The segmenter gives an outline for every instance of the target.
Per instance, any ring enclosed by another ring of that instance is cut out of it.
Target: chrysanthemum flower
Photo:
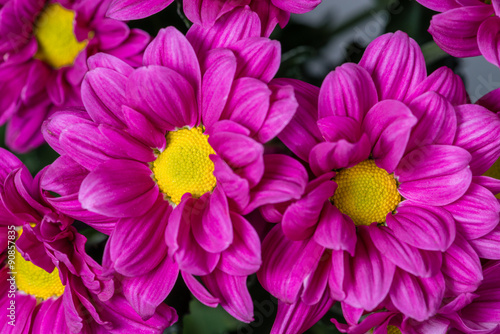
[[[262,30],[263,36],[269,36],[278,23],[283,28],[288,22],[290,17],[290,13],[302,14],[313,10],[322,0],[233,0],[229,1],[219,0],[183,0],[184,11],[188,19],[194,23],[202,26],[209,27],[213,25],[215,21],[225,14],[238,7],[250,6],[252,10],[259,14],[262,22]],[[131,20],[144,18],[160,11],[165,8],[173,2],[173,0],[148,0],[144,1],[130,0],[113,0],[108,10],[108,16],[115,19],[124,20]]]
[[[472,0],[468,1],[448,0],[416,0],[421,4],[431,9],[442,13],[434,16],[431,21],[429,31],[432,35],[436,43],[446,52],[455,57],[470,57],[482,55],[490,62],[499,66],[499,61],[498,50],[500,46],[498,35],[500,31],[500,3],[495,0]]]
[[[464,293],[453,299],[448,301],[441,306],[436,315],[422,322],[407,318],[389,305],[385,306],[391,311],[376,312],[365,317],[359,324],[357,318],[353,324],[339,324],[336,320],[332,320],[341,332],[352,334],[364,334],[371,330],[376,334],[396,334],[403,333],[414,334],[427,333],[440,334],[453,333],[490,334],[497,333],[500,328],[500,263],[496,261],[489,261],[483,267],[483,280],[477,290],[472,293]]]
[[[122,333],[133,328],[143,333],[162,333],[164,329],[177,320],[176,312],[166,305],[162,305],[151,319],[143,321],[121,294],[114,294],[114,281],[102,276],[102,268],[84,252],[86,239],[71,226],[72,220],[52,209],[44,199],[39,185],[40,175],[33,180],[23,164],[9,152],[2,149],[0,153],[0,226],[2,238],[1,256],[3,265],[0,270],[2,296],[0,300],[2,321],[1,333],[95,333],[105,331],[111,333]]]
[[[0,4],[0,55],[2,59],[0,65],[0,86],[2,90],[2,96],[0,100],[0,124],[8,122],[6,133],[6,143],[12,149],[19,152],[25,152],[43,143],[43,137],[40,131],[41,124],[56,106],[81,105],[80,88],[83,77],[87,70],[87,58],[97,52],[106,52],[114,55],[133,65],[139,65],[143,51],[149,40],[148,34],[137,29],[130,30],[124,22],[106,18],[104,15],[110,0],[66,1],[24,0],[20,1],[8,0]]]
[[[315,176],[309,183],[301,199],[292,203],[265,207],[263,212],[268,220],[282,223],[272,229],[263,244],[263,265],[258,274],[263,286],[284,303],[283,311],[305,320],[321,310],[326,313],[329,299],[344,301],[348,316],[376,309],[382,301],[389,299],[396,309],[412,319],[423,321],[437,312],[444,297],[451,297],[475,290],[482,278],[478,253],[487,254],[486,247],[472,241],[489,234],[498,225],[500,206],[493,194],[500,181],[480,176],[500,155],[500,120],[497,115],[480,106],[464,104],[467,100],[462,81],[447,68],[441,68],[427,77],[423,56],[416,42],[401,32],[381,36],[369,45],[359,65],[344,64],[328,75],[320,90],[302,82],[283,80],[295,86],[299,107],[295,117],[278,137],[309,166]],[[285,332],[285,324],[276,323],[276,332]],[[293,310],[299,306],[308,311],[300,314]]]
[[[197,54],[186,37],[172,27],[161,30],[145,52],[144,66],[135,70],[115,57],[99,54],[89,60],[91,69],[83,82],[82,95],[89,117],[75,111],[55,114],[46,125],[44,132],[48,143],[62,155],[49,170],[43,182],[44,188],[63,195],[50,203],[70,214],[76,212],[81,220],[86,221],[82,209],[118,220],[106,247],[104,265],[124,277],[124,294],[143,317],[149,316],[170,291],[180,269],[187,285],[199,300],[210,306],[220,304],[241,321],[251,321],[254,306],[246,287],[246,276],[257,271],[261,263],[259,238],[253,227],[243,216],[260,205],[299,197],[305,185],[303,179],[295,180],[296,169],[302,166],[287,156],[265,155],[263,145],[284,128],[293,115],[297,106],[292,87],[270,82],[279,67],[279,44],[266,38],[256,37],[253,27],[261,27],[257,15],[247,8],[232,13],[225,30],[232,34],[219,34],[219,23],[207,31],[200,28],[188,34],[191,39],[206,46],[203,36],[211,36],[212,48]],[[193,275],[202,277],[203,285]],[[81,205],[74,200],[77,193]]]

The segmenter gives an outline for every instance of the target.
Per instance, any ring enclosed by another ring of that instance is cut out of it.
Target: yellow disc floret
[[[205,193],[213,190],[216,184],[216,179],[213,174],[214,170],[214,165],[209,156],[216,153],[208,142],[208,136],[203,133],[203,127],[194,127],[190,129],[185,128],[174,131],[168,132],[166,138],[166,148],[157,158],[154,162],[152,167],[156,180],[161,191],[166,194],[173,203],[179,204],[184,193],[191,193],[193,197],[200,197]]]
[[[385,222],[386,214],[393,211],[402,199],[397,189],[397,183],[393,176],[389,174],[383,169],[377,167],[373,160],[366,160],[351,168],[347,168],[338,172],[334,180],[338,186],[332,199],[333,203],[342,213],[346,214],[353,220],[356,225],[369,225],[374,222],[380,223]]]
[[[62,7],[59,3],[52,3],[47,5],[38,18],[36,22],[34,32],[38,45],[38,49],[35,58],[42,60],[54,68],[60,68],[65,66],[69,66],[73,64],[77,56],[86,46],[89,41],[78,42],[74,33],[73,24],[75,17],[75,12]]]
[[[35,265],[30,261],[26,261],[16,249],[15,252],[15,273],[15,279],[18,290],[43,300],[53,297],[58,297],[62,295],[65,288],[61,282],[58,269],[56,268],[50,273]]]

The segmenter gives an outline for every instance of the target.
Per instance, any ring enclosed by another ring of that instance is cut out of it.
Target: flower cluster
[[[340,305],[345,322],[331,321],[344,333],[462,333],[491,334],[500,332],[500,201],[500,180],[484,175],[500,157],[500,90],[494,90],[472,105],[461,78],[446,66],[427,73],[424,56],[417,42],[401,31],[381,35],[368,45],[359,63],[345,63],[329,73],[319,87],[297,79],[277,78],[282,54],[280,43],[269,38],[276,25],[285,26],[292,13],[307,13],[319,4],[320,0],[183,1],[183,11],[192,23],[185,34],[173,26],[162,28],[154,38],[122,21],[145,18],[169,6],[173,0],[81,0],[69,1],[5,0],[0,6],[0,84],[4,89],[0,119],[6,126],[6,144],[15,152],[25,152],[46,142],[60,156],[32,177],[26,166],[11,152],[0,148],[1,303],[2,333],[160,333],[179,320],[175,309],[165,302],[180,281],[198,301],[209,307],[221,306],[231,317],[250,324],[254,319],[254,307],[249,285],[251,275],[279,304],[271,333],[303,333],[325,316],[336,302]],[[498,66],[495,23],[498,1],[418,1],[442,13],[433,19],[430,29],[439,46],[456,56],[477,55],[479,50]],[[101,255],[90,257],[85,230],[102,236]],[[464,28],[459,22],[470,8],[473,17]],[[448,20],[458,20],[450,35]]]

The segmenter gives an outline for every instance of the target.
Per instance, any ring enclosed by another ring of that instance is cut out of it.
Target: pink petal
[[[93,172],[88,175],[82,183],[79,195],[79,199],[85,209],[111,217],[136,217],[146,213],[153,206],[159,191],[157,186],[152,177],[152,173],[147,165],[135,161],[125,160],[110,160],[98,166]]]
[[[191,45],[183,34],[173,27],[167,27],[159,31],[157,36],[148,46],[144,53],[144,66],[153,65],[165,66],[178,73],[190,83],[194,91],[198,91],[201,81],[201,74],[198,59]]]
[[[184,281],[189,289],[193,294],[199,301],[207,306],[212,307],[216,307],[220,303],[220,299],[216,297],[203,286],[203,284],[190,274],[180,271]]]
[[[132,20],[141,19],[152,15],[160,11],[168,6],[174,0],[151,0],[147,1],[137,0],[113,0],[110,5],[106,14],[107,16],[117,20]]]
[[[497,225],[491,232],[477,239],[469,240],[470,245],[472,246],[480,258],[490,259],[495,260],[500,260],[500,225]]]
[[[365,68],[372,77],[379,94],[379,100],[394,99],[402,101],[426,78],[426,70],[423,55],[418,44],[405,33],[398,31],[399,32],[385,34],[371,42],[358,65]]]
[[[319,118],[331,116],[347,116],[361,123],[369,109],[378,102],[377,90],[373,81],[368,72],[362,67],[356,64],[347,63],[333,70],[325,79],[320,90],[318,112]]]
[[[491,192],[479,185],[472,183],[470,187],[467,191],[461,198],[445,207],[453,216],[457,224],[457,229],[467,240],[479,238],[489,233],[498,225],[499,221],[500,204]]]
[[[370,142],[373,146],[372,153],[374,160],[378,167],[385,169],[388,173],[392,173],[400,161],[405,151],[412,129],[417,122],[417,118],[412,113],[408,107],[399,101],[388,100],[386,101],[381,101],[370,109],[363,122],[363,127],[368,134]]]
[[[323,141],[323,139],[316,125],[317,118],[318,88],[314,86],[298,80],[288,79],[279,79],[272,82],[284,85],[290,84],[294,89],[298,105],[297,111],[289,123],[278,136],[290,150],[303,160],[307,161],[311,150],[315,145]]]
[[[439,207],[420,205],[414,202],[408,200],[401,203],[397,210],[397,214],[388,214],[386,218],[387,226],[390,227],[398,239],[415,247],[425,250],[446,251],[454,241],[456,233],[455,222],[452,215],[444,209]]]
[[[326,248],[336,250],[344,250],[349,252],[353,257],[356,245],[356,230],[353,222],[350,217],[341,213],[335,206],[328,202],[323,202],[324,204],[313,239],[320,245]]]
[[[297,302],[303,283],[311,275],[317,266],[324,251],[324,248],[315,243],[312,239],[307,239],[303,241],[292,241],[285,237],[279,225],[277,225],[269,233],[264,240],[262,245],[263,253],[263,261],[262,266],[257,274],[260,282],[265,289],[273,295],[284,302],[289,303]]]
[[[176,128],[181,128],[185,126],[195,126],[198,122],[198,113],[196,103],[195,93],[190,83],[182,76],[178,73],[166,67],[151,65],[151,66],[139,68],[131,75],[127,83],[127,88],[126,92],[128,105],[134,109],[144,113],[153,123],[158,125],[163,130],[171,131]]]
[[[416,277],[399,269],[395,272],[393,285],[389,294],[392,302],[397,309],[407,316],[419,321],[424,321],[436,314],[441,304],[444,294],[445,286],[443,276],[440,272],[436,276],[429,278],[422,278]]]
[[[390,228],[373,225],[370,228],[370,235],[377,249],[388,258],[397,266],[401,269],[415,276],[428,278],[434,276],[440,272],[442,260],[441,252],[422,250],[399,240],[394,234]]]

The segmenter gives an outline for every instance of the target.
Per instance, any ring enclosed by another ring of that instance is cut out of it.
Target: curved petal
[[[379,94],[379,100],[393,99],[403,101],[407,95],[411,94],[415,89],[426,77],[426,70],[424,58],[419,45],[404,32],[399,31],[395,33],[389,33],[381,36],[374,40],[367,48],[359,64],[361,66],[365,68],[372,77]]]
[[[407,106],[398,101],[390,100],[379,102],[369,110],[363,122],[363,127],[369,138],[373,148],[372,155],[378,167],[385,169],[388,173],[392,173],[400,161],[406,149],[412,129],[418,120]]]
[[[425,80],[420,83],[413,92],[405,99],[404,103],[410,103],[412,100],[425,93],[431,91],[435,92],[441,95],[453,105],[458,105],[468,103],[468,96],[463,81],[460,76],[454,73],[449,67],[444,66],[439,68],[428,76]]]
[[[470,245],[472,246],[480,258],[495,260],[500,260],[500,225],[497,225],[497,227],[487,234],[477,239],[469,240]]]
[[[321,87],[319,95],[318,110],[318,117],[321,118],[331,116],[347,116],[361,123],[369,109],[378,102],[378,97],[375,85],[369,73],[362,67],[356,64],[346,63],[328,74]]]
[[[202,123],[208,128],[218,121],[227,102],[228,97],[230,93],[236,72],[237,64],[236,57],[230,50],[224,49],[215,49],[208,52],[205,62],[206,66],[203,76],[201,96],[202,105],[201,107]]]
[[[420,96],[411,102],[409,107],[418,120],[411,133],[406,152],[409,152],[417,147],[434,144],[452,145],[454,140],[457,127],[457,117],[453,105],[440,95],[433,92],[428,92]]]
[[[198,124],[199,118],[194,89],[188,81],[179,73],[166,67],[152,65],[147,67],[142,67],[138,69],[132,74],[127,82],[126,97],[127,95],[127,104],[134,109],[144,113],[154,124],[158,124],[163,130],[171,131],[175,129]]]
[[[455,222],[452,215],[444,209],[439,207],[420,205],[411,201],[404,201],[398,206],[396,214],[388,214],[386,218],[387,226],[391,228],[395,235],[398,239],[415,247],[425,250],[445,252],[454,241],[456,233]]]
[[[311,275],[317,266],[325,250],[310,238],[303,241],[294,241],[290,240],[284,235],[280,226],[276,225],[269,233],[263,241],[262,249],[263,261],[262,266],[257,275],[262,286],[273,295],[284,302],[289,303],[293,303],[297,301],[303,285],[308,276]]]
[[[472,156],[472,160],[470,164],[473,175],[480,175],[487,171],[500,156],[500,116],[478,105],[463,105],[456,108],[458,124],[457,134],[455,140],[455,144],[467,150]]]
[[[276,79],[271,82],[286,85],[291,85],[294,89],[296,98],[298,103],[298,107],[296,112],[289,124],[284,128],[278,136],[288,148],[302,160],[307,161],[311,150],[315,145],[323,141],[323,139],[316,124],[317,118],[317,109],[319,89],[314,86],[298,80],[288,79]]]
[[[314,186],[312,186],[312,181],[308,186],[308,188],[313,188],[299,200],[291,204],[286,210],[283,216],[282,223],[282,228],[285,235],[289,238],[296,241],[303,240],[312,236],[313,235],[319,220],[325,202],[331,197],[332,197],[336,188],[336,183],[330,180],[334,177],[333,173],[329,173],[320,177],[314,181]]]
[[[474,292],[478,287],[483,278],[479,257],[469,243],[458,234],[454,243],[443,255],[443,263],[442,270],[446,283],[448,294],[454,296],[461,294],[461,293]]]
[[[309,155],[310,167],[315,175],[320,175],[336,169],[351,167],[368,158],[370,154],[371,146],[367,135],[363,134],[359,141],[351,143],[343,139],[336,142],[324,142],[314,146]]]
[[[434,15],[431,21],[429,31],[440,48],[455,57],[471,57],[480,55],[477,38],[478,30],[481,24],[494,13],[493,7],[489,6],[466,6],[447,11],[441,14]]]
[[[144,214],[152,207],[156,200],[159,190],[152,178],[152,173],[147,165],[135,161],[125,160],[111,160],[101,164],[83,180],[80,190],[79,199],[84,209],[105,215],[111,217],[136,217]]]
[[[458,200],[443,207],[451,213],[456,221],[457,229],[467,240],[479,238],[489,233],[497,226],[499,222],[500,204],[493,194],[485,188],[474,183],[472,183],[466,193]]]
[[[165,8],[173,2],[173,0],[151,0],[147,1],[139,0],[113,0],[110,5],[106,14],[109,17],[118,20],[133,20],[145,18],[154,14],[155,14]]]
[[[137,217],[123,218],[118,221],[115,229],[111,235],[107,244],[109,248],[109,258],[113,263],[113,268],[119,273],[126,276],[138,276],[149,273],[164,259],[167,253],[167,247],[164,241],[164,232],[172,209],[168,202],[164,200],[162,194],[158,192],[156,201],[151,209],[144,215]]]
[[[445,282],[441,273],[429,278],[421,278],[417,277],[398,269],[395,274],[392,288],[389,294],[392,302],[396,308],[406,315],[418,321],[424,321],[436,314],[440,306],[444,296],[445,286]]]
[[[486,19],[479,27],[477,35],[477,40],[479,49],[481,53],[489,62],[495,64],[493,65],[499,66],[499,59],[500,61],[498,50],[499,46],[499,42],[498,35],[500,31],[500,18],[497,16],[493,16]]]
[[[219,299],[221,305],[227,312],[240,321],[250,323],[253,319],[253,303],[247,285],[247,276],[236,276],[230,275],[217,269],[209,275],[201,277],[203,281],[212,294]]]
[[[256,272],[260,267],[262,261],[261,258],[261,251],[259,235],[257,233],[254,227],[244,218],[238,214],[234,213],[231,213],[231,219],[234,231],[234,238],[232,243],[222,254],[217,268],[230,275],[241,276],[250,275]]]
[[[335,206],[328,202],[324,203],[324,204],[313,239],[320,245],[326,248],[336,250],[344,250],[354,256],[354,254],[356,243],[356,232],[355,225],[349,216],[341,213]]]
[[[379,227],[375,225],[370,225],[370,235],[377,249],[388,258],[397,266],[401,269],[413,275],[426,278],[435,276],[440,272],[442,260],[441,252],[433,251],[421,250],[415,247],[400,241],[388,227]]]
[[[173,27],[167,27],[159,31],[156,37],[148,46],[144,52],[143,66],[156,65],[167,67],[177,72],[190,83],[194,91],[198,93],[201,82],[201,76],[199,62],[192,46],[183,34]]]
[[[413,150],[402,159],[396,170],[395,175],[401,184],[399,186],[399,192],[407,199],[413,200],[421,203],[436,206],[449,204],[460,198],[467,191],[472,179],[472,174],[468,166],[471,159],[470,153],[459,147],[444,145],[430,145]]]
[[[344,290],[346,293],[345,303],[357,308],[362,308],[368,311],[375,309],[386,297],[389,292],[393,279],[394,273],[396,268],[392,262],[379,252],[371,240],[367,226],[358,226],[358,238],[355,251],[355,256],[349,259],[349,263],[344,265],[345,274],[343,281]]]
[[[190,0],[185,2],[183,7],[185,14],[189,20],[198,25],[206,27],[211,27],[218,18],[238,6],[243,6],[248,4],[250,0]]]

